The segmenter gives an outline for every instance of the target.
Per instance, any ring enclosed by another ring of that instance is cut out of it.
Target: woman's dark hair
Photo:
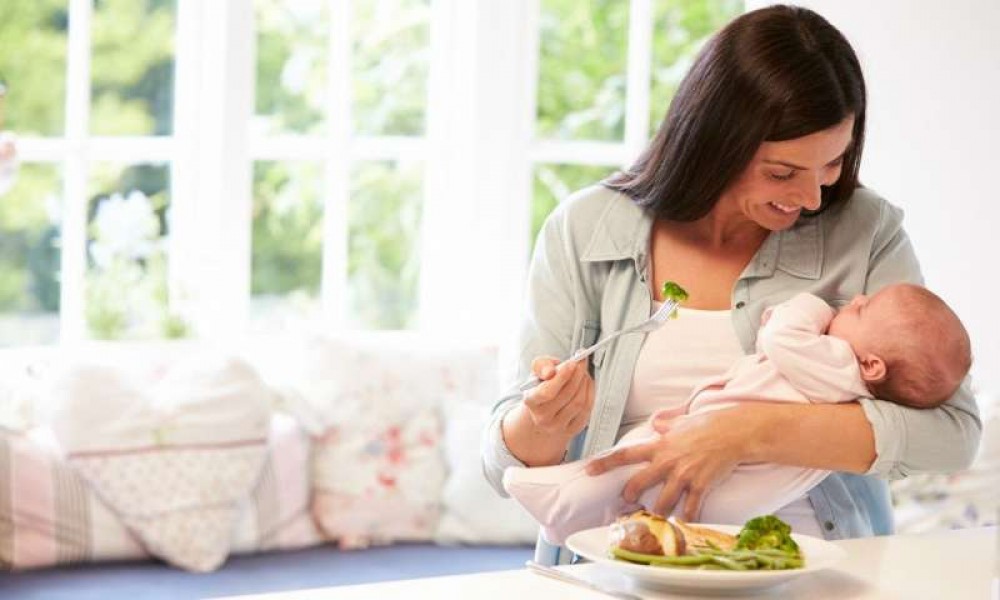
[[[866,105],[865,85],[858,59],[843,34],[812,10],[790,6],[774,6],[750,12],[736,18],[707,42],[681,84],[658,131],[634,165],[604,181],[606,186],[624,193],[658,217],[683,221],[697,220],[709,212],[722,193],[747,166],[762,142],[792,140],[833,126],[854,115],[853,135],[837,183],[822,189],[822,210],[845,201],[856,190],[864,136]]]

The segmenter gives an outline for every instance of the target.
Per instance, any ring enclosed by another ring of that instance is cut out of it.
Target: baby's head
[[[886,287],[870,297],[858,296],[836,314],[829,327],[828,334],[846,340],[857,355],[863,379],[876,397],[917,408],[933,408],[944,402],[955,392],[971,366],[971,346],[969,336],[958,317],[937,295],[920,286],[909,284],[897,284]]]

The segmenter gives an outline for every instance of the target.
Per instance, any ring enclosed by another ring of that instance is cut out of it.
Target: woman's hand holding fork
[[[525,393],[524,401],[508,412],[503,421],[502,430],[506,446],[516,457],[528,466],[540,466],[558,464],[564,456],[568,442],[588,424],[594,400],[594,382],[588,371],[588,360],[573,360],[559,366],[560,359],[552,357],[537,357],[532,364],[532,371],[542,383]]]

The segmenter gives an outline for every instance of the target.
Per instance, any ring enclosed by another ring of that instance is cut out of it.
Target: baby
[[[837,312],[816,296],[803,293],[764,312],[757,340],[757,353],[740,358],[724,375],[698,386],[683,406],[662,409],[622,438],[615,447],[644,442],[656,435],[653,423],[707,411],[725,409],[747,400],[774,402],[848,402],[867,395],[915,408],[933,408],[945,402],[957,389],[972,364],[969,336],[957,316],[939,297],[919,285],[899,284],[886,287],[871,297],[859,296]],[[559,545],[574,531],[609,524],[620,514],[643,506],[651,509],[663,486],[648,488],[633,505],[620,498],[624,484],[646,464],[627,465],[595,476],[585,474],[585,460],[549,467],[511,467],[504,472],[503,486],[540,524],[546,540]],[[753,517],[774,512],[803,495],[829,475],[829,471],[760,463],[740,465],[705,496],[700,517],[702,522],[740,524]]]

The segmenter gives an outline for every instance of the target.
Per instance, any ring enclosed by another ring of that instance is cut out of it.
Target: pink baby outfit
[[[685,406],[656,411],[647,422],[624,435],[615,448],[647,441],[656,435],[652,423],[732,407],[744,401],[811,403],[847,402],[869,394],[862,380],[856,356],[846,341],[823,334],[836,312],[820,298],[809,294],[800,294],[766,312],[757,340],[757,353],[739,358],[724,375],[707,381],[694,390]],[[548,467],[510,467],[504,472],[503,487],[537,520],[548,543],[561,544],[573,532],[610,523],[621,514],[641,507],[651,508],[660,494],[662,484],[646,490],[634,505],[625,502],[620,495],[627,481],[645,467],[645,463],[621,467],[595,477],[585,474],[586,460]],[[773,464],[742,464],[705,496],[699,522],[740,525],[752,517],[774,512],[803,495],[829,475],[828,471]],[[675,509],[683,508],[683,496]]]

